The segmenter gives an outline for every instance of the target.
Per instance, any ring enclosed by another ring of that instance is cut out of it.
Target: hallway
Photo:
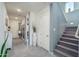
[[[47,51],[39,47],[26,47],[26,46],[23,41],[24,40],[17,39],[13,39],[13,49],[9,52],[8,57],[52,57]]]
[[[78,15],[79,11],[77,10],[75,10],[74,6],[79,6],[79,2],[78,4],[73,2],[72,3],[70,2],[59,3],[55,2],[54,3],[46,2],[6,2],[4,3],[0,3],[0,53],[1,57],[4,57],[6,55],[9,57],[56,57],[60,56],[62,57],[64,56],[69,57],[73,56],[71,57],[78,57],[78,52],[79,50],[78,51],[79,46],[78,48],[79,40],[78,42],[79,36],[79,13]],[[74,10],[72,11],[69,10],[72,8],[68,7],[66,9],[66,5],[70,5],[71,4],[73,6]],[[21,40],[21,38],[23,39],[25,40]],[[11,47],[11,50],[9,51],[9,50]],[[7,53],[8,51],[10,52],[9,53]],[[66,11],[67,9],[67,13]]]

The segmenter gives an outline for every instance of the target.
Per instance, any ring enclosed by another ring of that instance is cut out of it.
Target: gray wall
[[[65,18],[60,7],[58,3],[51,3],[50,8],[50,51],[52,52],[54,49],[59,39],[60,38],[65,26],[64,25],[66,22]],[[54,30],[55,27],[55,32]]]
[[[74,9],[76,9],[74,10],[79,9],[79,2],[75,2],[74,5]]]
[[[74,22],[73,26],[77,26],[79,23],[79,10],[75,10],[75,11],[65,14],[65,17],[66,15],[68,25],[70,25],[71,22]]]
[[[74,4],[74,8],[75,10],[69,13],[65,13],[64,11],[65,7],[65,3],[64,2],[62,3],[63,2],[59,3],[61,8],[63,12],[67,22],[66,26],[77,26],[79,23],[79,18],[78,20],[79,14],[79,9],[78,11],[79,7],[79,2],[75,2]],[[72,22],[74,22],[74,24],[72,25],[69,24]]]
[[[60,2],[59,4],[63,12],[65,12],[65,3],[67,2]]]

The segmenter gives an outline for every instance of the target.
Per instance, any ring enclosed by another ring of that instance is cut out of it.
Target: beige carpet
[[[48,53],[49,52],[44,49],[39,47],[27,47],[26,43],[25,45],[24,42],[24,41],[20,39],[13,39],[13,49],[8,53],[8,57],[56,57],[54,55],[52,56]]]

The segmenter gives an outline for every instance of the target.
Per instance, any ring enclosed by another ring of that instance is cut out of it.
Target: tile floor
[[[8,53],[8,57],[55,57],[55,55],[53,55],[49,54],[49,52],[42,48],[38,47],[28,47],[26,46],[28,45],[24,44],[24,41],[20,39],[13,39],[13,49]]]

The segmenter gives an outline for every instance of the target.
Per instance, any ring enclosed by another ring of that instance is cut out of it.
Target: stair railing
[[[77,30],[75,34],[75,37],[79,38],[79,23],[78,26]]]

